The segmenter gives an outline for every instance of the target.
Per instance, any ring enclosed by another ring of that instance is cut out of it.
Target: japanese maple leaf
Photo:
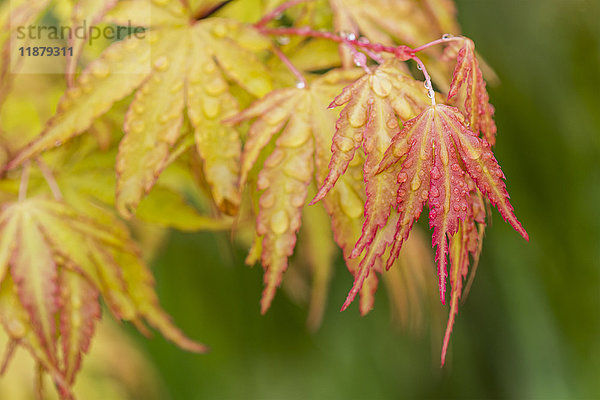
[[[457,63],[454,72],[448,95],[448,100],[467,116],[466,120],[470,129],[477,134],[479,134],[492,145],[494,145],[497,129],[493,118],[494,108],[489,102],[489,96],[486,89],[486,84],[475,53],[473,41],[465,37],[463,43],[457,55]]]
[[[361,282],[354,286],[349,297],[353,299],[360,290],[369,272],[393,240],[394,232],[389,226],[388,219],[396,220],[399,216],[390,207],[396,192],[394,174],[391,170],[377,175],[377,168],[394,135],[400,128],[399,122],[414,117],[430,103],[423,86],[412,78],[400,71],[395,60],[390,60],[344,89],[342,93],[331,103],[330,107],[345,105],[336,124],[336,132],[333,138],[332,153],[328,174],[312,204],[324,198],[344,173],[353,159],[357,150],[362,148],[366,157],[363,169],[366,193],[366,201],[364,207],[365,218],[360,236],[349,256],[354,259],[365,252],[355,275],[355,282]],[[344,304],[343,310],[350,304],[350,300]]]
[[[459,221],[466,221],[469,206],[474,200],[469,194],[469,187],[467,177],[471,178],[481,193],[496,206],[505,220],[528,241],[528,235],[514,215],[504,181],[504,176],[491,150],[488,142],[479,138],[465,126],[466,121],[462,113],[456,108],[444,105],[434,105],[427,109],[417,117],[407,122],[402,131],[395,136],[380,166],[380,172],[401,161],[401,169],[396,178],[400,184],[397,195],[397,207],[400,214],[391,255],[391,260],[397,255],[413,224],[418,218],[425,203],[429,203],[429,216],[430,226],[433,230],[433,244],[436,248],[441,301],[445,303],[445,289],[448,240],[458,231]]]
[[[207,348],[186,338],[172,323],[169,317],[159,305],[150,271],[141,260],[137,250],[124,226],[116,219],[105,225],[72,209],[61,202],[40,197],[4,204],[0,214],[0,282],[2,286],[0,316],[7,332],[14,341],[23,344],[51,375],[62,392],[68,392],[80,367],[83,354],[87,352],[96,321],[100,316],[99,294],[103,297],[108,307],[117,318],[131,321],[145,332],[144,321],[156,328],[167,338],[189,351],[204,352]]]
[[[124,128],[125,134],[120,143],[116,166],[117,175],[116,206],[121,214],[128,217],[133,214],[142,197],[150,190],[167,164],[172,148],[180,138],[185,110],[193,128],[197,151],[203,162],[204,171],[215,201],[221,210],[229,214],[234,214],[241,200],[237,186],[241,143],[238,133],[231,127],[222,125],[221,120],[235,113],[238,107],[236,99],[229,92],[228,77],[256,96],[261,97],[272,89],[268,71],[254,53],[270,47],[270,41],[249,26],[233,20],[217,18],[208,18],[193,22],[190,8],[177,0],[154,2],[146,0],[127,0],[119,2],[107,15],[108,21],[123,25],[132,24],[149,27],[142,38],[137,35],[115,43],[103,52],[99,59],[89,64],[60,101],[56,115],[48,122],[40,137],[23,150],[9,163],[8,168],[14,168],[43,151],[86,131],[96,118],[108,111],[115,102],[136,91],[125,118]]]
[[[444,365],[451,333],[458,310],[458,303],[463,292],[463,279],[466,278],[471,264],[471,277],[474,277],[482,247],[482,243],[485,226],[485,207],[483,197],[481,193],[475,186],[471,178],[466,174],[465,179],[467,183],[468,191],[467,195],[471,200],[467,208],[465,219],[460,221],[458,231],[450,240],[449,256],[450,264],[450,283],[451,287],[450,308],[449,316],[443,342],[441,354],[441,364]],[[469,262],[471,257],[474,263]]]
[[[360,71],[354,70],[347,71],[335,70],[309,83],[307,87],[278,89],[274,91],[235,116],[229,119],[228,123],[238,123],[244,120],[255,119],[249,129],[242,157],[240,185],[245,186],[250,171],[256,163],[262,150],[278,135],[274,145],[274,149],[266,159],[257,179],[257,187],[260,192],[258,217],[256,221],[258,236],[248,261],[260,258],[265,272],[265,288],[261,302],[261,312],[266,312],[269,307],[288,264],[288,257],[292,255],[296,242],[296,235],[301,226],[302,212],[310,183],[314,181],[315,155],[318,164],[322,166],[323,145],[332,139],[324,128],[335,123],[335,113],[327,110],[327,100],[334,92],[360,75]]]

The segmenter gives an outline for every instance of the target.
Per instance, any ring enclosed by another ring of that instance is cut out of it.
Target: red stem
[[[259,21],[255,25],[255,27],[260,29],[265,25],[272,20],[277,18],[286,10],[290,8],[299,4],[307,2],[313,0],[289,0],[278,7],[266,15]]]
[[[59,201],[63,200],[62,194],[58,185],[50,169],[42,159],[38,157],[36,160],[38,167],[42,174],[52,193],[54,198]]]
[[[445,36],[440,39],[438,39],[413,49],[413,52],[416,53],[438,44],[445,43],[453,41],[462,41],[465,39],[461,36],[453,37],[445,37]]]
[[[411,58],[417,63],[425,78],[425,87],[428,91],[428,95],[431,99],[433,107],[434,106],[436,105],[435,97],[435,93],[433,89],[431,78],[424,64],[421,59],[420,59],[415,55],[414,54]]]
[[[356,48],[360,48],[371,57],[375,59],[373,53],[380,53],[384,52],[392,54],[401,61],[405,61],[412,59],[417,63],[425,78],[425,87],[428,91],[428,95],[431,99],[432,105],[436,104],[431,78],[423,62],[416,55],[416,53],[438,44],[451,41],[464,40],[464,37],[448,37],[445,35],[440,39],[431,42],[414,49],[404,45],[396,46],[387,46],[377,43],[372,43],[356,39],[354,35],[351,37],[340,35],[325,31],[316,31],[307,26],[294,28],[265,28],[263,25],[274,17],[271,15],[280,13],[279,8],[286,9],[305,0],[292,0],[284,4],[264,18],[255,25],[260,32],[267,35],[293,35],[309,37],[321,38],[348,45],[353,51],[356,61]],[[306,81],[302,75],[277,47],[275,51],[278,56],[298,78],[300,82],[306,85]],[[367,65],[358,65],[364,68],[369,73]]]
[[[277,46],[273,46],[273,51],[294,75],[297,79],[302,88],[307,87],[307,82],[302,74],[285,55]]]
[[[313,30],[309,27],[287,28],[268,28],[257,26],[257,27],[261,33],[269,35],[291,35],[309,37],[321,38],[333,41],[339,43],[344,43],[348,45],[372,51],[378,53],[384,52],[393,54],[402,61],[405,61],[413,57],[413,51],[410,47],[402,45],[397,47],[391,46],[387,46],[377,43],[370,43],[361,41],[357,39],[350,39],[330,32]]]

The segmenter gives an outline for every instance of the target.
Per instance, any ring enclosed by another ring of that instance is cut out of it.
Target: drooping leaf
[[[302,229],[300,233],[301,254],[306,260],[310,268],[312,277],[309,308],[307,320],[307,326],[312,331],[316,331],[321,324],[324,314],[327,297],[329,283],[333,275],[334,267],[335,244],[333,240],[333,235],[329,225],[330,224],[329,217],[323,208],[319,207],[304,207],[302,218]],[[310,192],[315,193],[315,189],[311,188]]]
[[[11,268],[10,272],[16,286],[20,301],[27,312],[42,348],[46,353],[50,362],[57,363],[57,352],[55,340],[56,330],[54,315],[58,310],[59,306],[58,289],[58,273],[56,264],[52,256],[51,250],[35,221],[34,217],[26,205],[16,204],[5,209],[6,216],[17,220],[18,228],[13,253],[10,260]]]
[[[479,66],[479,62],[475,53],[473,41],[464,37],[463,46],[459,51],[457,57],[457,63],[454,72],[447,99],[455,105],[466,115],[469,129],[480,135],[494,146],[497,129],[493,118],[494,108],[489,102],[489,98],[482,72]]]
[[[396,121],[389,117],[383,126],[386,130],[399,129],[398,119],[402,121],[408,120],[423,110],[430,101],[421,85],[417,81],[402,73],[396,66],[396,62],[391,60],[376,69],[373,73],[365,75],[352,84],[344,89],[342,93],[335,98],[329,107],[337,107],[345,105],[336,124],[336,132],[333,138],[332,153],[331,160],[329,164],[329,174],[312,203],[320,201],[335,184],[337,180],[343,173],[354,156],[356,150],[362,146],[365,139],[369,137],[367,131],[367,122],[371,114],[375,114],[373,103],[376,97],[381,106],[393,111]]]
[[[75,272],[67,269],[61,269],[59,284],[60,290],[60,330],[63,353],[63,372],[67,382],[73,384],[77,373],[80,368],[83,356],[88,350],[94,333],[96,320],[100,318],[101,309],[98,300],[98,290],[83,277]]]
[[[451,296],[450,303],[450,311],[443,343],[441,355],[441,364],[444,364],[449,342],[450,336],[458,310],[458,303],[463,292],[463,279],[467,277],[470,265],[470,257],[473,257],[473,265],[471,268],[472,275],[477,267],[485,225],[485,208],[483,199],[480,192],[476,189],[471,179],[467,177],[468,188],[468,195],[471,199],[467,209],[465,220],[460,222],[458,231],[452,238],[450,244],[449,257],[451,266],[450,271]]]
[[[399,210],[402,216],[398,222],[392,258],[396,256],[426,201],[428,201],[430,210],[429,216],[430,226],[433,230],[433,243],[436,248],[436,258],[440,283],[440,296],[443,304],[445,300],[445,288],[448,241],[456,234],[460,221],[465,221],[469,205],[472,201],[468,194],[467,176],[471,177],[480,191],[497,207],[504,218],[527,240],[528,236],[514,215],[504,181],[504,177],[486,141],[480,139],[466,127],[464,118],[458,109],[443,105],[436,105],[428,108],[417,117],[406,123],[404,129],[396,135],[379,168],[383,170],[401,161],[401,169],[397,176],[400,185],[397,201]]]
[[[259,210],[257,218],[257,232],[260,242],[262,264],[265,269],[265,289],[261,303],[262,313],[266,312],[281,281],[281,276],[288,266],[287,258],[292,255],[296,241],[296,233],[300,227],[302,211],[305,201],[308,186],[313,180],[315,141],[320,141],[320,126],[312,122],[323,120],[319,114],[326,111],[326,103],[322,99],[324,87],[332,86],[354,71],[346,72],[333,71],[318,79],[305,88],[284,88],[273,92],[237,115],[229,119],[229,123],[238,123],[247,119],[255,119],[249,130],[241,161],[241,184],[245,185],[248,174],[258,159],[261,152],[277,133],[275,148],[266,160],[257,180],[258,190],[263,191],[259,200]],[[322,109],[315,108],[315,104],[319,104]]]
[[[440,316],[441,306],[439,302],[436,284],[437,280],[434,267],[434,260],[431,256],[430,245],[421,230],[416,226],[407,240],[404,244],[395,265],[382,275],[382,280],[387,288],[391,307],[392,319],[401,327],[417,334],[422,333],[428,321],[433,331],[436,327]]]
[[[355,284],[343,307],[344,310],[360,290],[371,269],[391,243],[394,236],[386,226],[391,215],[390,202],[395,197],[396,187],[393,171],[377,174],[379,164],[394,135],[400,128],[399,121],[404,121],[419,113],[430,101],[424,90],[416,81],[399,71],[394,62],[390,61],[371,73],[365,75],[346,89],[332,102],[331,106],[345,106],[336,125],[336,132],[333,138],[332,154],[328,175],[312,203],[321,200],[332,188],[351,162],[357,149],[362,147],[366,156],[364,167],[364,178],[366,185],[365,219],[362,229],[362,233],[350,255],[351,258],[356,258],[366,251],[355,276]],[[394,213],[392,219],[398,218]]]
[[[12,279],[9,275],[2,282],[0,286],[0,321],[10,340],[27,349],[39,364],[47,371],[54,381],[64,398],[70,399],[72,396],[69,385],[61,369],[57,366],[55,361],[51,361],[48,357],[47,353],[41,345],[38,337],[31,328],[31,324],[27,312],[19,300],[18,292]]]

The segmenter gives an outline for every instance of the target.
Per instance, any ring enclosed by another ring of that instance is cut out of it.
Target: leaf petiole
[[[30,169],[30,162],[28,161],[26,162],[25,162],[23,167],[19,189],[19,193],[18,198],[20,202],[25,200],[27,196],[27,190],[29,181]]]
[[[39,156],[36,160],[37,165],[50,189],[52,193],[54,198],[59,201],[63,200],[63,197],[57,182],[52,173],[50,169],[47,165]]]

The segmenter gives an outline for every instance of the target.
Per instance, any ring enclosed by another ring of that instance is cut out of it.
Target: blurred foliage
[[[495,152],[510,182],[511,193],[532,240],[525,244],[494,211],[494,225],[488,230],[476,282],[458,316],[447,367],[438,369],[439,335],[414,336],[392,328],[385,287],[379,289],[374,311],[362,319],[355,308],[339,314],[339,306],[352,282],[341,260],[337,263],[322,327],[311,335],[305,325],[308,310],[281,295],[266,316],[258,314],[262,270],[243,266],[243,251],[231,247],[228,235],[174,233],[154,264],[159,293],[166,308],[190,335],[213,345],[211,354],[199,356],[178,352],[162,338],[142,343],[157,366],[173,399],[367,399],[458,398],[565,399],[600,398],[600,208],[600,99],[597,93],[600,82],[600,4],[594,0],[504,1],[458,0],[459,19],[465,33],[477,42],[479,51],[499,75],[499,85],[490,89],[491,102],[495,105],[499,138]]]
[[[91,350],[86,360],[85,372],[81,373],[74,388],[74,392],[78,398],[89,400],[134,400],[141,396],[148,400],[158,400],[165,394],[160,378],[151,364],[135,343],[125,335],[119,327],[112,321],[105,319],[100,324]],[[36,373],[37,368],[32,358],[23,348],[17,348],[13,357],[0,383],[0,399],[25,400],[36,399],[39,394],[34,391],[41,390],[44,399],[53,400],[59,398],[53,387],[53,383],[48,375],[44,375],[41,386],[35,387],[31,383],[37,380]],[[0,346],[5,349],[8,339],[4,331],[0,331]]]

